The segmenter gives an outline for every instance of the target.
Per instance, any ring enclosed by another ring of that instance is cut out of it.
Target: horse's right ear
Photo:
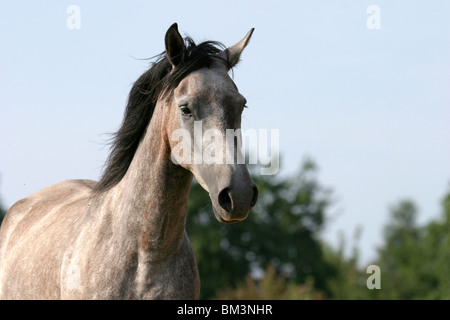
[[[182,62],[183,58],[183,54],[185,50],[185,45],[183,39],[178,30],[177,23],[173,23],[167,31],[165,37],[165,42],[166,52],[167,56],[173,67],[175,67]]]

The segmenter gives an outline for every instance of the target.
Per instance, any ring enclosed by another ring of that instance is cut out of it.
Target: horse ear
[[[173,67],[175,67],[182,62],[183,56],[185,49],[185,45],[182,37],[179,32],[177,23],[173,23],[167,31],[165,37],[165,42],[166,52],[167,56]]]
[[[254,30],[254,28],[252,28],[246,35],[245,37],[238,42],[224,50],[218,54],[219,58],[220,58],[228,62],[227,65],[228,69],[230,69],[236,65],[239,61],[242,52],[249,42],[251,37]]]

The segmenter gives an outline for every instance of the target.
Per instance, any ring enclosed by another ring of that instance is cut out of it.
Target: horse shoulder
[[[81,198],[88,198],[93,188],[97,182],[90,180],[67,180],[44,188],[32,194],[27,197],[16,202],[7,212],[2,225],[2,230],[8,229],[12,228],[24,219],[30,218],[29,212],[38,211],[42,216],[53,210],[49,210],[55,207],[55,205],[68,203]]]
[[[89,180],[67,180],[45,188],[27,197],[16,202],[8,211],[1,226],[0,233],[0,259],[6,254],[5,248],[12,245],[16,246],[18,241],[22,242],[27,238],[35,234],[40,229],[45,228],[50,224],[57,228],[66,218],[83,215],[85,211],[84,204],[86,205],[92,189],[96,182]],[[60,222],[55,224],[51,222]]]

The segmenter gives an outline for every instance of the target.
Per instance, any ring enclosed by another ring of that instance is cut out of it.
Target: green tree
[[[329,279],[329,287],[331,292],[327,297],[331,299],[347,300],[377,299],[377,290],[369,290],[367,287],[366,282],[369,275],[366,273],[366,269],[359,266],[359,250],[357,246],[357,242],[361,233],[361,229],[355,229],[354,242],[350,256],[346,255],[348,244],[342,234],[341,236],[340,243],[336,249],[325,243],[323,244],[325,248],[325,257],[328,262],[335,267],[337,271],[335,277]]]
[[[391,219],[389,223],[385,228],[384,233],[385,244],[379,251],[379,264],[382,271],[383,279],[383,297],[391,299],[411,299],[418,295],[421,288],[420,281],[417,277],[421,270],[423,244],[421,240],[423,236],[421,228],[416,225],[417,209],[414,203],[410,200],[404,200],[391,209]]]
[[[402,201],[392,208],[390,221],[385,228],[383,245],[379,250],[379,255],[375,264],[379,265],[382,273],[382,289],[378,291],[378,297],[384,299],[450,299],[450,266],[448,262],[450,258],[450,191],[445,197],[442,203],[442,215],[438,220],[432,221],[422,226],[417,225],[416,221],[418,212],[417,208],[413,201],[409,200]]]
[[[366,274],[366,267],[358,266],[358,249],[355,247],[351,256],[347,258],[344,254],[346,247],[344,240],[337,250],[324,243],[326,260],[337,270],[336,276],[329,279],[330,293],[327,297],[337,299],[450,299],[450,247],[450,193],[449,191],[442,201],[442,216],[438,219],[421,226],[417,224],[418,209],[412,200],[399,201],[390,211],[390,219],[384,229],[384,236],[383,243],[378,251],[378,256],[371,264],[379,265],[381,273],[381,290],[369,290],[365,284],[370,274]]]
[[[0,226],[1,226],[3,219],[6,213],[6,209],[4,209],[0,198]]]
[[[424,259],[422,267],[423,279],[428,282],[427,288],[430,289],[424,293],[424,298],[431,299],[441,299],[450,300],[450,235],[450,190],[442,202],[443,214],[439,221],[433,221],[426,226],[424,232]]]
[[[4,217],[6,213],[6,210],[4,210],[0,202],[0,224],[1,226]]]
[[[255,278],[262,277],[270,264],[275,268],[276,274],[280,274],[291,283],[302,284],[312,280],[316,289],[328,293],[327,279],[335,273],[333,266],[324,261],[322,246],[318,235],[324,224],[326,211],[330,204],[330,191],[322,187],[317,181],[316,173],[317,169],[312,161],[305,161],[299,173],[291,177],[285,178],[257,175],[254,169],[253,179],[259,188],[259,199],[246,221],[230,225],[223,225],[217,222],[213,214],[209,196],[198,184],[194,184],[191,191],[188,213],[187,229],[196,257],[202,282],[201,299],[210,298],[215,296],[220,288],[240,285],[249,274]]]
[[[216,298],[222,300],[304,300],[319,300],[323,298],[322,293],[314,289],[313,282],[310,277],[304,284],[296,284],[293,280],[289,281],[282,275],[277,275],[276,270],[271,264],[267,269],[264,276],[261,280],[256,280],[250,276],[247,276],[246,281],[242,283],[235,288],[227,287],[223,289],[219,289],[218,294]]]

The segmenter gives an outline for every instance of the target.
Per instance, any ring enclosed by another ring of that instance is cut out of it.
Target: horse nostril
[[[226,212],[231,212],[232,210],[232,202],[229,193],[229,188],[224,188],[219,194],[218,198],[219,204]]]
[[[258,189],[255,185],[253,188],[253,194],[250,205],[251,205],[252,208],[256,203],[258,198]]]

